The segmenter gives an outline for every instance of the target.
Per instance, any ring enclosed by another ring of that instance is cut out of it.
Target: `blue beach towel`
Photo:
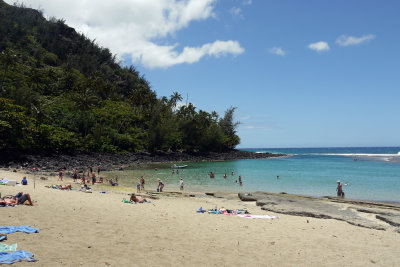
[[[195,211],[198,213],[203,213],[207,211],[205,210],[203,210],[201,206],[199,209],[200,210]]]
[[[25,260],[29,262],[37,261],[36,260],[33,256],[33,254],[27,251],[21,250],[16,251],[11,253],[5,252],[0,252],[0,264],[12,264],[16,262],[24,261]]]
[[[29,233],[38,233],[39,231],[39,229],[36,229],[29,226],[23,225],[21,226],[1,226],[0,229],[0,233],[7,234],[9,234],[14,233],[20,231],[18,232]]]

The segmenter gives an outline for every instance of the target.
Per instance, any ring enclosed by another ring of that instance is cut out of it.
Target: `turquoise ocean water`
[[[255,152],[269,152],[290,154],[290,157],[265,159],[229,161],[223,162],[209,162],[185,163],[189,167],[180,170],[179,174],[172,174],[169,164],[157,165],[158,171],[153,170],[155,166],[151,166],[147,169],[134,169],[110,173],[109,176],[119,176],[122,184],[131,186],[136,184],[140,175],[144,175],[148,189],[155,189],[158,177],[164,181],[166,190],[179,190],[179,180],[182,176],[187,191],[211,192],[219,191],[238,192],[250,192],[257,191],[280,192],[316,196],[334,196],[336,192],[337,179],[348,185],[343,187],[347,197],[354,199],[396,202],[400,202],[400,147],[365,147],[363,148],[267,148],[243,149]],[[244,183],[241,187],[235,182],[240,174]],[[210,179],[208,173],[212,171],[215,175],[215,179]],[[223,173],[227,173],[227,179],[223,178]],[[233,170],[234,176],[230,175]]]

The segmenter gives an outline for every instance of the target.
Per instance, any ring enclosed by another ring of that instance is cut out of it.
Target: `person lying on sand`
[[[144,198],[140,199],[138,199],[134,193],[132,193],[130,199],[131,203],[133,200],[133,202],[138,203],[144,203],[148,201]]]
[[[64,186],[60,185],[58,185],[58,189],[65,190],[71,190],[72,188],[71,184],[68,184]]]
[[[111,186],[118,186],[117,178],[116,177],[116,182],[113,182],[113,179],[110,179],[108,180]]]
[[[21,205],[28,201],[30,206],[34,206],[34,205],[29,194],[23,194],[23,192],[20,192],[12,198],[10,198],[0,199],[0,205]]]

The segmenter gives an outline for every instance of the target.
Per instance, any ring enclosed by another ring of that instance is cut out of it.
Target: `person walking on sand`
[[[64,171],[60,170],[58,176],[60,177],[57,179],[63,181],[63,172]]]
[[[92,184],[93,186],[96,182],[96,173],[94,172],[92,172]]]
[[[73,175],[73,181],[76,182],[78,178],[78,171],[79,170],[75,169]]]
[[[183,191],[184,187],[183,179],[181,176],[180,181],[180,190]]]
[[[336,191],[337,189],[337,196],[342,197],[344,197],[344,193],[342,189],[342,184],[339,179],[337,182],[338,183],[337,187]]]
[[[144,176],[141,176],[140,181],[141,186],[141,190],[144,190],[145,180],[143,177]]]
[[[139,181],[137,184],[137,193],[140,193],[141,192],[140,187],[141,189],[141,184]]]

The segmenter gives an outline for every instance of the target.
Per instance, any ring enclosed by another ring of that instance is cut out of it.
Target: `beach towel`
[[[205,210],[203,210],[201,206],[199,209],[200,210],[195,211],[198,213],[203,213],[207,211]]]
[[[29,226],[23,225],[21,226],[1,226],[0,229],[0,233],[7,234],[15,233],[16,232],[31,233],[38,233],[39,231],[39,229],[36,229]]]
[[[7,252],[12,251],[10,252],[15,252],[17,248],[17,243],[10,245],[4,244],[0,244],[0,252]]]
[[[36,260],[33,256],[33,254],[27,251],[21,250],[17,250],[19,251],[11,252],[12,253],[6,252],[0,252],[0,264],[12,264],[16,262],[20,262],[25,260],[29,262],[37,261]]]
[[[247,215],[236,215],[243,218],[254,219],[279,219],[279,217],[266,215],[251,215],[245,214]]]

